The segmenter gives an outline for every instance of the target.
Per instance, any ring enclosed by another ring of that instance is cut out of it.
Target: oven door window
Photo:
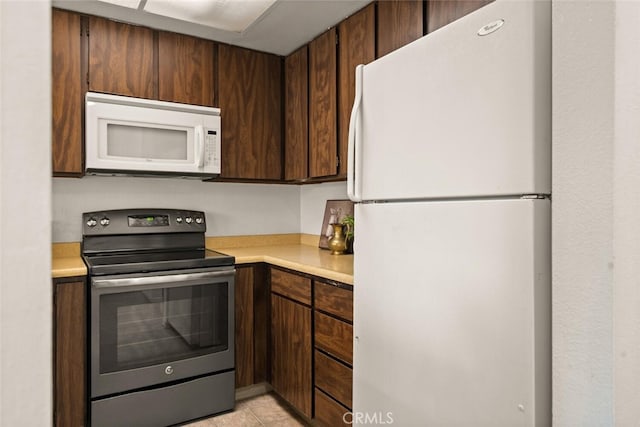
[[[101,295],[99,301],[99,347],[100,355],[99,370],[101,374],[143,367],[190,358],[227,350],[229,345],[228,328],[228,283],[217,283],[203,285],[163,288],[106,294]]]

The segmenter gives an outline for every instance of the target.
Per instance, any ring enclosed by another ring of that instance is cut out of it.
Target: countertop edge
[[[246,264],[262,262],[272,265],[289,269],[308,274],[322,278],[339,282],[353,286],[353,276],[346,274],[325,269],[320,267],[316,267],[268,255],[258,255],[254,256],[244,256],[236,257],[236,264]]]
[[[88,272],[87,268],[80,256],[71,256],[67,257],[54,257],[52,260],[52,279],[67,278],[81,276],[86,276]]]

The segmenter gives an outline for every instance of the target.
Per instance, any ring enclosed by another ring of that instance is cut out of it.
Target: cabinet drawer
[[[343,426],[349,426],[352,421],[352,417],[349,413],[349,410],[318,389],[316,388],[314,393],[315,397],[315,420],[321,425],[330,427]]]
[[[315,346],[340,359],[352,365],[353,333],[352,325],[336,319],[315,311],[315,332],[314,336],[315,340]]]
[[[272,291],[300,302],[304,304],[311,305],[311,279],[300,276],[276,269],[271,269],[271,289]]]
[[[316,350],[315,353],[315,385],[334,398],[339,401],[347,407],[352,407],[352,369],[338,362],[334,359]]]
[[[336,316],[340,317],[349,321],[353,321],[353,292],[349,290],[330,285],[322,282],[316,281],[315,286],[314,300],[316,309],[330,313]]]

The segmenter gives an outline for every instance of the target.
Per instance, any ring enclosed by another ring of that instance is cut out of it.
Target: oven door
[[[91,397],[94,398],[232,369],[234,368],[234,269],[228,267],[221,269],[195,270],[146,274],[93,277],[91,281],[90,325],[91,333]]]

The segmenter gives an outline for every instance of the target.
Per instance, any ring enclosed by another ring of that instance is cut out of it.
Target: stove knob
[[[97,224],[97,220],[96,222],[95,218],[91,218],[86,222],[87,226],[92,227],[96,226]]]
[[[201,217],[197,217],[196,216],[195,221],[198,224],[202,224],[203,222],[203,218]]]
[[[176,221],[179,225],[180,224],[183,222],[183,218],[179,216],[177,218],[176,216]]]
[[[185,219],[185,220],[187,224],[191,224],[193,221],[193,219],[189,216],[188,215]]]
[[[108,226],[110,222],[109,218],[105,217],[104,217],[100,220],[100,224],[103,226]]]

